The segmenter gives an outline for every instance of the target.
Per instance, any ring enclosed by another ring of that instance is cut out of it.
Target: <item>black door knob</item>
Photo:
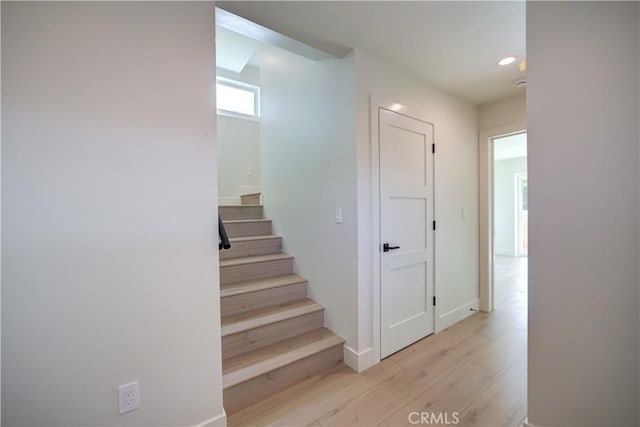
[[[390,246],[389,243],[383,243],[383,252],[388,252],[391,250],[395,250],[400,248],[400,246]]]

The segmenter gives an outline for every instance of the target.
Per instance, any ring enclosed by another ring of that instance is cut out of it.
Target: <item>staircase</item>
[[[344,340],[324,327],[324,307],[307,297],[307,280],[293,272],[293,257],[281,252],[282,238],[271,234],[271,221],[263,218],[262,206],[254,205],[220,206],[219,211],[231,243],[231,249],[220,251],[221,310],[224,405],[227,414],[231,414],[309,377],[330,369],[342,363]]]

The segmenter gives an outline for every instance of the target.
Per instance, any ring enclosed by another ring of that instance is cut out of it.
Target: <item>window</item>
[[[217,109],[219,114],[231,115],[233,116],[258,118],[260,116],[259,111],[259,100],[260,90],[258,87],[225,78],[217,77],[216,94]]]

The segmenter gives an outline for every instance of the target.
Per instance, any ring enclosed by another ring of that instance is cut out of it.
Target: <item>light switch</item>
[[[340,224],[343,222],[342,217],[342,208],[340,207],[335,207],[334,212],[334,220],[336,224]]]

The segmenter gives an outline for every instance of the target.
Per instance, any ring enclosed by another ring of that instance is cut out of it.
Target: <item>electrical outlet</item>
[[[119,386],[118,389],[118,411],[119,415],[123,414],[136,409],[140,406],[140,402],[139,385],[138,381],[136,381],[131,383]]]

